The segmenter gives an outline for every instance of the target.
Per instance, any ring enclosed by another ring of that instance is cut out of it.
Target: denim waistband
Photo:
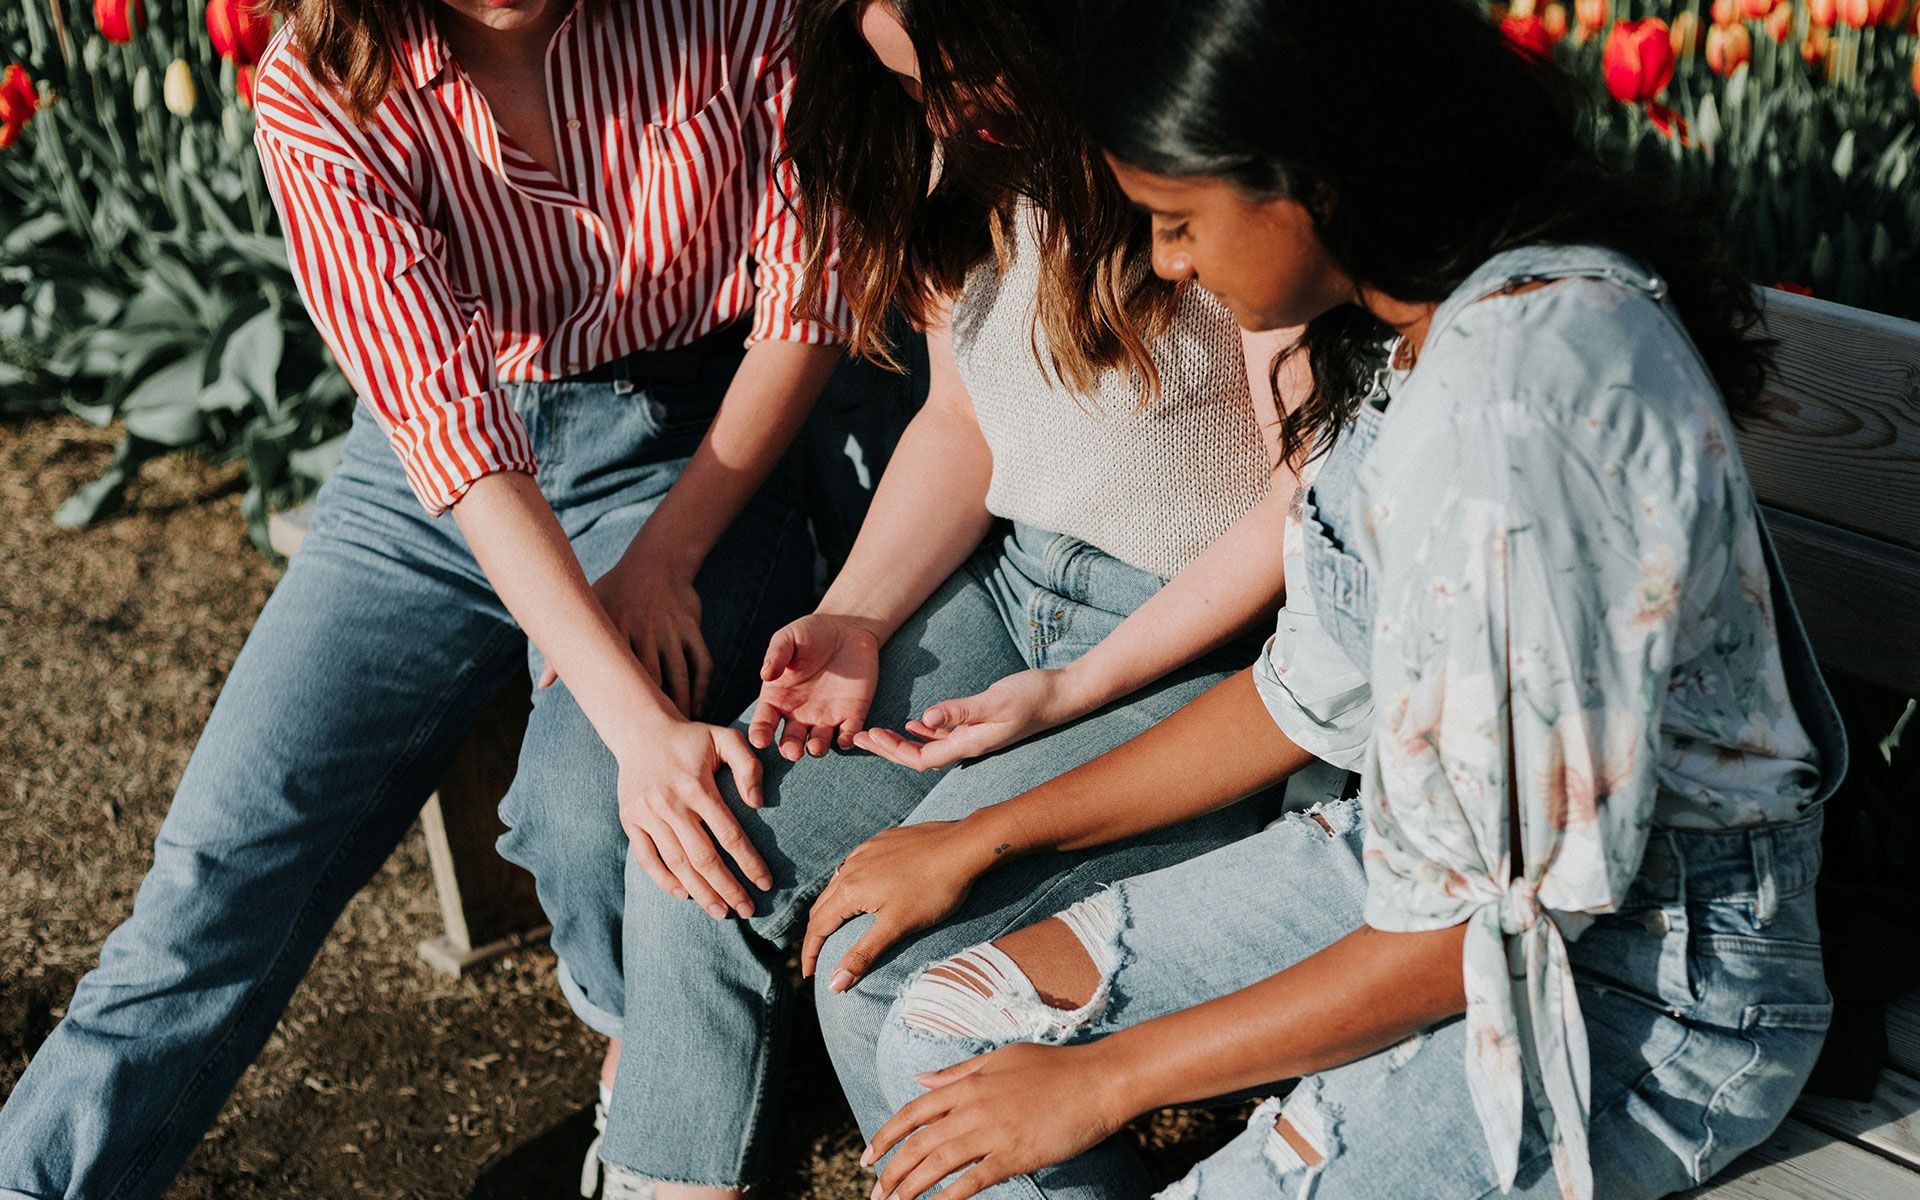
[[[1068,601],[1123,616],[1138,608],[1165,586],[1167,579],[1122,561],[1083,540],[1016,521],[1002,544],[1005,558],[1030,582]]]
[[[1624,906],[1628,907],[1686,900],[1754,900],[1763,920],[1770,914],[1773,900],[1800,893],[1815,884],[1821,865],[1822,810],[1794,822],[1759,825],[1742,829],[1698,830],[1664,827],[1651,830],[1641,868]]]

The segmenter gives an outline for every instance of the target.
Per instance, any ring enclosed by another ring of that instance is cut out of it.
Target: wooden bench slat
[[[1740,431],[1739,444],[1757,493],[1768,504],[1911,548],[1920,550],[1920,324],[1773,290],[1762,290],[1766,331],[1780,342],[1776,355],[1776,374],[1768,393],[1773,408],[1768,418]]]
[[[1911,1077],[1920,1079],[1920,990],[1899,997],[1888,1006],[1886,1024],[1890,1062],[1894,1068]]]
[[[1863,1102],[1825,1097],[1803,1096],[1794,1109],[1795,1116],[1809,1125],[1920,1169],[1920,1082],[1897,1071],[1884,1071],[1872,1100]]]
[[[1920,693],[1920,623],[1910,617],[1920,611],[1920,553],[1770,507],[1765,512],[1790,586],[1821,664],[1861,679],[1911,694]]]
[[[1764,1143],[1735,1162],[1714,1183],[1682,1194],[1685,1200],[1920,1200],[1920,1173],[1909,1172],[1886,1158],[1831,1137],[1790,1118]]]

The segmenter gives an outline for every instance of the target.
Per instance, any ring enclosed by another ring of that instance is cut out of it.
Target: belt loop
[[[627,396],[633,394],[636,389],[632,376],[631,360],[627,357],[623,357],[615,363],[615,375],[612,386],[615,396]]]
[[[1778,911],[1778,887],[1775,858],[1775,831],[1769,828],[1754,831],[1750,836],[1756,891],[1754,903],[1754,921],[1756,929],[1766,929]]]

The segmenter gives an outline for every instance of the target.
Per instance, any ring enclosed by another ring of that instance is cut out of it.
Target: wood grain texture
[[[1721,1176],[1705,1187],[1681,1194],[1684,1200],[1920,1200],[1920,1175],[1872,1152],[1843,1142],[1790,1118],[1767,1141],[1732,1164]]]
[[[1886,1018],[1887,1036],[1889,1047],[1889,1061],[1894,1068],[1914,1078],[1920,1078],[1920,992],[1910,992],[1889,1004]]]
[[[1858,678],[1890,687],[1909,695],[1920,692],[1920,553],[1789,513],[1768,509],[1765,514],[1796,602],[1822,664]]]
[[[1775,378],[1769,390],[1770,414],[1742,431],[1738,440],[1757,494],[1770,505],[1914,549],[1920,549],[1920,324],[1763,288],[1766,331],[1778,340]]]
[[[1806,1124],[1841,1139],[1907,1164],[1910,1169],[1920,1169],[1920,1082],[1895,1070],[1884,1071],[1872,1099],[1864,1102],[1825,1097],[1803,1096],[1794,1109],[1794,1116]]]

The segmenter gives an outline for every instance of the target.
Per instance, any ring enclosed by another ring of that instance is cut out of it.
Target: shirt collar
[[[423,89],[432,84],[446,67],[451,57],[449,49],[431,13],[431,5],[436,0],[423,0],[410,6],[400,28],[391,40],[398,70],[414,89]]]
[[[1495,254],[1474,270],[1436,312],[1429,326],[1429,339],[1462,308],[1496,291],[1533,282],[1576,277],[1600,278],[1644,293],[1659,301],[1667,294],[1667,282],[1635,258],[1608,247],[1577,244],[1536,244],[1516,247]]]

